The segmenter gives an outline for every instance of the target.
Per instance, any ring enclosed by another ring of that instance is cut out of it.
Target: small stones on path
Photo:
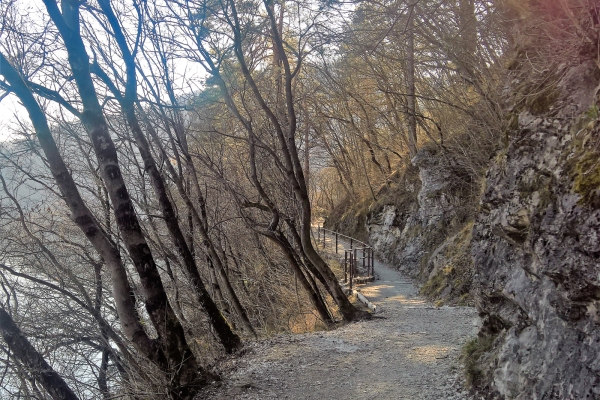
[[[224,381],[202,392],[198,398],[219,399],[388,399],[458,400],[470,399],[462,378],[462,367],[459,361],[460,351],[465,342],[475,335],[476,310],[469,307],[433,307],[417,295],[418,291],[410,281],[377,261],[374,267],[382,280],[360,286],[361,293],[377,305],[379,318],[349,324],[333,331],[294,335],[287,334],[247,344],[248,350],[239,360],[232,360],[223,373]]]

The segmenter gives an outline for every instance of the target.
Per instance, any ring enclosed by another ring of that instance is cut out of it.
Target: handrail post
[[[336,230],[335,236],[335,240],[336,254],[338,254],[338,233]]]
[[[344,282],[347,283],[348,281],[347,271],[348,257],[348,253],[349,252],[345,251],[344,262]]]
[[[365,267],[365,247],[363,247],[362,250],[362,266],[364,270]]]
[[[349,271],[349,288],[352,289],[353,287],[353,272],[352,274],[353,267],[352,269],[353,261],[353,254],[354,253],[350,252],[350,256]]]
[[[328,230],[336,237],[331,237],[332,244],[335,243],[335,248],[336,254],[339,254],[339,244],[340,237],[349,240],[350,249],[346,249],[344,245],[341,246],[344,251],[344,283],[348,284],[351,290],[358,271],[358,251],[362,251],[362,267],[361,271],[366,269],[367,277],[375,279],[375,274],[374,267],[375,261],[374,248],[371,246],[361,241],[333,230]],[[323,236],[323,248],[326,249],[326,233],[327,229],[317,224],[317,249],[321,242],[321,231]]]
[[[352,270],[353,277],[356,276],[356,269],[358,265],[357,261],[358,257],[358,250],[356,247],[354,250],[354,259],[353,272]]]
[[[374,250],[375,249],[371,248],[371,273],[373,277],[375,276],[374,271]]]

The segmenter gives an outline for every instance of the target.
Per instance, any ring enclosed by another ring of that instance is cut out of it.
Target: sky
[[[6,141],[16,137],[10,132],[14,132],[18,126],[18,121],[29,122],[27,113],[23,107],[19,103],[14,95],[9,95],[0,101],[0,142]]]

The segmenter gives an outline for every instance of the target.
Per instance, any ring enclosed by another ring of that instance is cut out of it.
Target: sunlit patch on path
[[[211,389],[203,395],[211,399],[433,399],[469,399],[462,385],[459,358],[461,346],[475,334],[474,320],[477,311],[467,307],[434,307],[418,295],[418,290],[410,281],[377,261],[374,267],[380,279],[357,288],[377,306],[379,318],[349,324],[334,331],[295,335],[284,335],[249,345],[250,351],[226,374],[223,385]]]

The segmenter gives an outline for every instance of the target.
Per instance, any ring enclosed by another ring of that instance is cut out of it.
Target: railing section
[[[341,234],[341,233],[318,226],[317,229],[317,245],[325,248],[327,237],[335,241],[335,248],[336,254],[339,254],[339,246],[340,240],[344,240],[349,243],[349,249],[344,248],[344,282],[349,284],[349,288],[352,289],[355,278],[358,277],[361,270],[365,272],[367,278],[374,278],[374,248],[365,243],[349,236]]]

